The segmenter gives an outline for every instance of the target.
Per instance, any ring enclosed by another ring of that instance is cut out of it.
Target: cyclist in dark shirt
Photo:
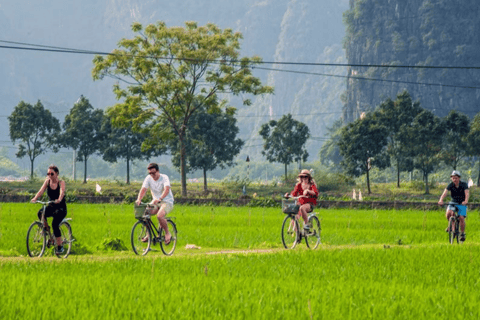
[[[450,190],[452,201],[458,204],[457,206],[459,210],[458,215],[459,213],[460,222],[461,236],[460,241],[465,241],[465,225],[466,227],[465,219],[467,216],[467,207],[469,196],[468,184],[464,182],[460,181],[461,176],[459,171],[454,170],[451,175],[452,182],[447,186],[442,194],[438,203],[443,206],[443,200],[447,195]],[[446,217],[448,221],[452,215],[453,217],[455,208],[449,204],[446,211]]]
[[[43,194],[46,190],[50,201],[55,202],[48,205],[45,210],[45,218],[49,217],[53,217],[52,226],[54,234],[56,238],[57,246],[56,250],[59,254],[63,252],[61,233],[59,226],[67,214],[67,209],[65,199],[65,182],[59,179],[59,170],[55,165],[51,165],[48,169],[46,179],[42,186],[31,202],[35,203]],[[41,219],[42,209],[37,214],[40,220]],[[46,226],[44,227],[49,228],[48,224],[45,219]]]

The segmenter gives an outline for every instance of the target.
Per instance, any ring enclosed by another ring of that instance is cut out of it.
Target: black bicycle
[[[177,242],[177,229],[175,224],[170,217],[165,217],[171,236],[170,242],[167,244],[165,241],[165,230],[161,226],[158,231],[151,219],[151,212],[154,206],[146,203],[141,203],[139,206],[135,205],[135,218],[139,220],[133,225],[131,233],[131,242],[133,251],[138,255],[146,255],[151,250],[151,246],[159,242],[162,252],[166,255],[173,255]]]
[[[286,216],[283,221],[281,234],[283,246],[287,249],[291,249],[295,248],[297,244],[301,242],[303,237],[308,248],[312,249],[316,249],[321,242],[321,224],[315,212],[311,212],[308,217],[308,222],[311,226],[309,230],[305,230],[303,220],[298,218],[298,209],[299,211],[298,197],[286,198],[282,200],[282,212],[286,214]]]
[[[61,233],[62,245],[64,250],[61,254],[55,250],[56,244],[56,239],[54,235],[50,230],[50,228],[45,228],[46,222],[45,211],[47,206],[54,202],[52,201],[45,202],[39,201],[35,202],[43,205],[41,218],[40,221],[34,221],[30,226],[27,232],[26,241],[27,251],[30,257],[40,257],[45,254],[46,249],[52,247],[55,255],[60,258],[66,258],[70,254],[72,241],[75,241],[72,235],[72,231],[70,223],[68,221],[72,218],[66,218],[61,222],[59,226]]]
[[[447,230],[449,243],[452,244],[456,241],[457,243],[464,242],[460,240],[459,241],[460,231],[460,218],[458,212],[459,212],[458,203],[453,202],[449,202],[446,206],[451,206],[454,208],[453,213],[454,211],[454,216],[450,217]]]

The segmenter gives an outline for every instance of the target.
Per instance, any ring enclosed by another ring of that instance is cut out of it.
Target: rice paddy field
[[[135,221],[132,205],[114,205],[69,204],[68,208],[76,241],[71,255],[63,260],[50,255],[35,259],[26,257],[25,235],[40,205],[0,203],[0,319],[131,319],[142,318],[189,319],[480,319],[480,281],[480,215],[478,211],[470,211],[467,222],[467,241],[461,245],[447,244],[446,223],[443,211],[387,210],[356,210],[334,209],[317,211],[322,224],[322,245],[316,250],[308,250],[303,242],[293,250],[283,250],[280,235],[281,224],[284,216],[279,209],[242,207],[176,206],[172,214],[178,227],[179,242],[173,256],[165,257],[157,246],[144,257],[136,256],[130,246],[130,230]],[[186,244],[194,244],[202,249],[186,250]]]

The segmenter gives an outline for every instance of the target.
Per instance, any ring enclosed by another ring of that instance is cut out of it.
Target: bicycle
[[[177,243],[177,230],[176,225],[171,217],[165,217],[171,236],[170,242],[166,245],[165,240],[165,233],[164,229],[160,227],[158,231],[151,219],[151,211],[154,207],[153,205],[142,203],[138,206],[136,204],[134,208],[135,212],[135,218],[139,220],[133,225],[131,233],[131,242],[134,253],[138,255],[145,255],[149,252],[152,245],[159,243],[162,251],[165,255],[169,256],[173,254]]]
[[[450,206],[454,207],[454,216],[450,217],[447,230],[449,243],[452,244],[454,243],[456,238],[457,243],[464,242],[459,240],[460,230],[460,219],[458,214],[459,210],[458,206],[457,208],[458,203],[452,202],[447,203],[447,208],[450,204]]]
[[[68,221],[73,220],[70,218],[63,219],[59,226],[61,232],[62,244],[64,249],[63,253],[60,253],[55,249],[56,245],[56,239],[54,235],[50,230],[50,228],[45,228],[46,220],[45,213],[46,207],[50,204],[55,202],[51,201],[45,202],[39,201],[34,202],[39,203],[43,205],[42,209],[42,213],[40,221],[34,221],[30,226],[27,232],[26,241],[27,251],[30,257],[40,257],[44,254],[46,249],[52,247],[55,255],[60,258],[67,258],[71,251],[71,245],[74,240],[70,223]]]
[[[308,222],[311,226],[309,231],[305,231],[303,220],[298,218],[298,209],[299,211],[298,197],[291,198],[282,199],[282,212],[286,214],[286,216],[283,221],[281,234],[283,246],[287,249],[294,249],[299,242],[300,244],[303,237],[308,248],[312,249],[316,249],[321,242],[321,224],[315,212],[311,212],[308,217]]]

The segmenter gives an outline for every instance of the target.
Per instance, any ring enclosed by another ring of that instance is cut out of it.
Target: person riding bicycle
[[[45,218],[49,217],[53,217],[52,226],[55,237],[57,246],[56,249],[57,253],[63,253],[63,249],[61,233],[59,226],[67,214],[67,208],[65,198],[65,194],[66,186],[64,181],[59,179],[59,169],[54,165],[49,165],[47,173],[47,177],[36,195],[30,201],[34,203],[43,195],[46,189],[49,200],[54,201],[45,208]],[[40,209],[37,215],[40,220],[44,209]],[[45,228],[49,229],[49,228],[46,218],[45,221]]]
[[[318,192],[316,184],[310,173],[310,171],[306,169],[303,169],[298,176],[298,182],[295,186],[293,191],[290,194],[286,193],[284,197],[295,196],[299,196],[298,200],[300,204],[299,210],[298,214],[302,217],[305,223],[303,228],[308,231],[311,227],[308,221],[308,213],[312,212],[317,203]]]
[[[467,209],[466,205],[468,204],[469,196],[469,188],[467,183],[460,181],[461,175],[459,171],[454,170],[451,175],[452,182],[446,187],[442,194],[438,203],[439,205],[443,205],[443,200],[446,196],[449,190],[451,194],[452,201],[457,203],[458,211],[460,222],[461,236],[460,241],[465,241],[466,236],[465,233],[465,228],[466,226],[465,219],[467,216]],[[449,222],[450,217],[454,216],[455,207],[449,205],[446,210],[446,217]],[[448,232],[448,226],[446,231]]]
[[[168,225],[165,216],[172,211],[174,203],[174,198],[171,189],[170,182],[168,176],[164,174],[160,174],[158,164],[154,163],[150,163],[147,167],[149,174],[145,179],[137,197],[136,204],[140,205],[141,201],[145,195],[147,189],[150,189],[153,200],[150,204],[155,206],[151,213],[152,215],[156,215],[160,225],[165,231],[165,244],[169,245],[171,238],[171,234],[168,229]],[[148,239],[144,240],[148,242]]]

